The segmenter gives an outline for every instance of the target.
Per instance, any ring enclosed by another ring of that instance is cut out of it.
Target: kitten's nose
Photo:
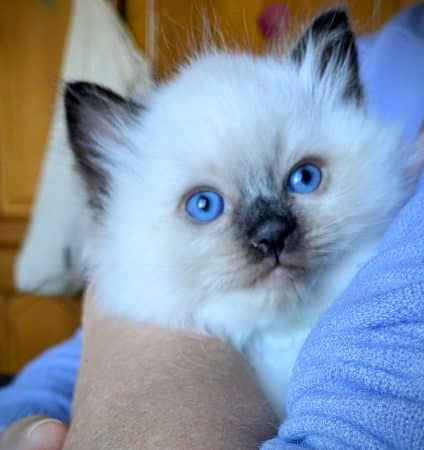
[[[257,249],[265,256],[275,256],[277,260],[280,254],[284,248],[286,239],[296,228],[296,222],[290,217],[275,216],[259,223],[249,236],[249,241],[250,245]]]

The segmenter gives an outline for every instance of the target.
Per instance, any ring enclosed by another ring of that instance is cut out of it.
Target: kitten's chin
[[[293,277],[293,276],[289,269],[280,265],[274,268],[270,273],[267,278],[268,278],[268,282],[273,283],[278,283],[292,281]]]

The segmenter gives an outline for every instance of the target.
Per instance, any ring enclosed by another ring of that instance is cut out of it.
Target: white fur
[[[89,276],[95,284],[105,313],[140,321],[149,321],[213,334],[230,341],[249,358],[276,411],[282,416],[284,410],[282,394],[299,348],[320,313],[347,285],[361,265],[373,254],[386,226],[409,196],[413,185],[412,169],[416,157],[413,148],[403,144],[397,131],[382,124],[362,107],[340,99],[346,67],[334,67],[334,76],[319,78],[312,48],[308,50],[304,63],[299,67],[290,59],[213,52],[193,60],[171,81],[157,88],[151,95],[138,121],[125,131],[127,148],[111,148],[112,142],[102,142],[114,164],[106,163],[112,182],[112,192],[104,213],[87,246]],[[241,245],[234,239],[232,215],[241,195],[239,185],[248,190],[267,190],[263,180],[266,167],[271,166],[283,184],[284,177],[296,162],[311,156],[318,156],[323,162],[324,180],[316,193],[296,196],[292,199],[294,211],[303,216],[307,232],[305,238],[312,249],[303,249],[299,257],[304,259],[305,273],[301,278],[289,271],[283,276],[253,283],[258,268],[246,262]],[[227,211],[217,221],[206,225],[194,225],[183,211],[186,193],[196,186],[210,186],[219,190],[227,199]]]

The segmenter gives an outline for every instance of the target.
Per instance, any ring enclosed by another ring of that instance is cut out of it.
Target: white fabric
[[[75,170],[72,155],[66,137],[62,89],[59,89],[56,100],[56,109],[50,132],[44,164],[29,230],[15,265],[15,282],[19,290],[48,294],[71,293],[81,288],[83,284],[82,274],[78,256],[83,230],[82,224],[87,206],[85,200],[82,182]],[[137,49],[129,33],[121,22],[115,11],[106,0],[74,0],[62,69],[62,77],[63,81],[84,80],[97,83],[110,88],[123,95],[135,90],[139,96],[148,91],[151,82],[150,65]]]

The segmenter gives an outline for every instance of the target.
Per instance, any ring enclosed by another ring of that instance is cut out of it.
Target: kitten
[[[361,265],[373,255],[385,229],[411,193],[417,176],[418,154],[414,147],[403,143],[400,134],[371,115],[365,107],[354,37],[345,11],[336,9],[318,16],[285,57],[248,55],[215,51],[193,58],[173,79],[156,87],[142,107],[99,86],[80,82],[68,84],[65,97],[69,137],[95,218],[92,235],[87,240],[88,277],[96,286],[105,313],[214,334],[233,343],[249,359],[275,411],[283,417],[285,387],[298,350],[320,313],[341,293]]]

